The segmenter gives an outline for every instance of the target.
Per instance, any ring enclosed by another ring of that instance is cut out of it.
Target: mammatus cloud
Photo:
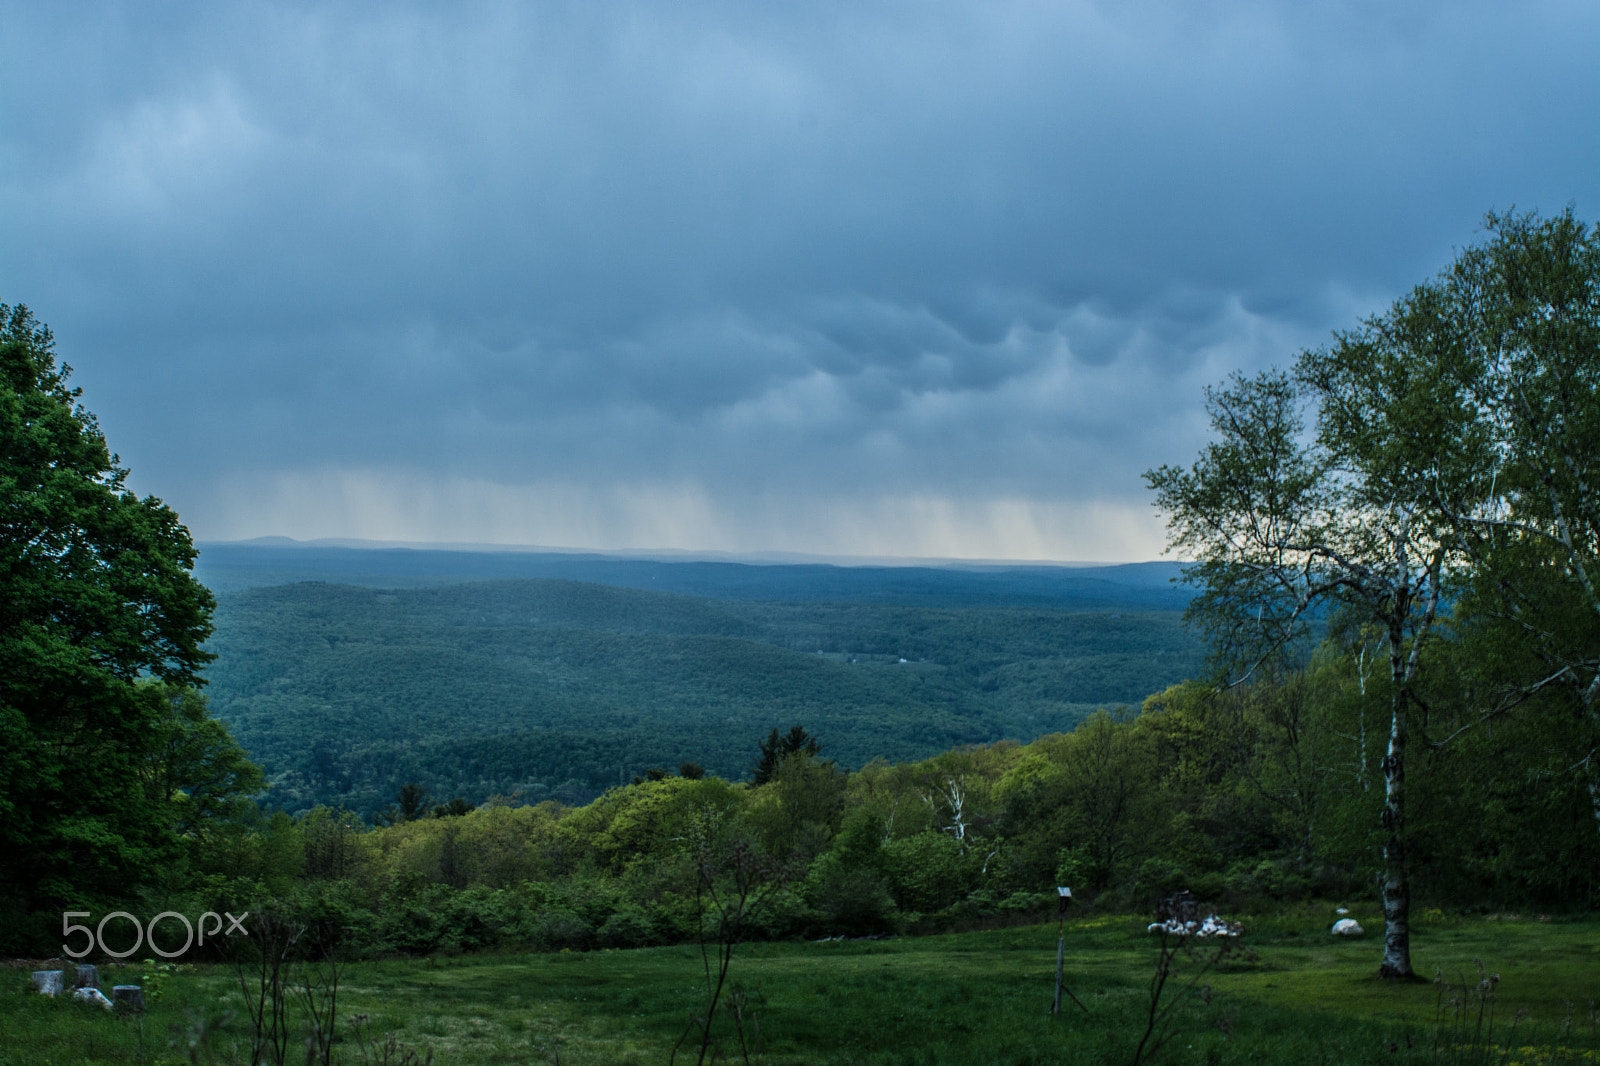
[[[300,537],[335,536],[576,546],[1043,559],[1143,559],[1160,553],[1160,525],[1147,503],[1125,485],[1132,464],[1157,465],[1200,430],[1190,396],[1244,361],[1258,364],[1308,338],[1233,306],[1179,335],[1156,315],[1139,324],[1115,323],[1087,308],[1076,308],[1050,331],[1019,326],[986,345],[953,337],[899,359],[847,365],[850,350],[812,330],[765,334],[746,321],[683,326],[705,352],[721,345],[745,353],[744,380],[686,388],[679,399],[636,388],[648,370],[620,371],[612,394],[571,412],[546,403],[535,381],[459,389],[454,418],[382,465],[363,460],[363,441],[348,434],[382,420],[382,404],[412,410],[426,398],[380,394],[348,402],[374,405],[365,413],[329,407],[316,453],[336,457],[340,466],[238,473],[239,456],[222,479],[199,494],[198,525],[217,538],[255,535],[261,528]],[[502,451],[484,459],[478,477],[429,473],[429,448],[469,449],[498,434]],[[1163,330],[1189,354],[1181,369],[1147,356]],[[1116,351],[1076,355],[1079,335]],[[443,404],[451,386],[436,380],[434,403]],[[710,359],[701,357],[688,367],[703,374]],[[877,308],[874,317],[896,319],[893,309]],[[990,375],[978,386],[961,375]],[[749,370],[768,351],[771,364]],[[252,440],[276,437],[264,428]]]
[[[202,538],[280,534],[620,546],[1084,558],[1147,558],[1160,544],[1139,472],[1192,457],[1205,435],[1201,390],[1231,372],[1285,362],[1442,267],[1489,207],[1597,210],[1600,94],[1592,72],[1600,9],[1581,3],[1353,5],[1008,2],[838,5],[477,3],[335,8],[264,2],[14,9],[0,43],[1,300],[28,303],[47,322],[139,487],[170,499]]]

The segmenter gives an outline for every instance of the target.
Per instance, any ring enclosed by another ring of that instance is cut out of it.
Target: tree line
[[[374,825],[349,810],[321,806],[297,818],[239,797],[231,813],[185,835],[184,858],[145,889],[146,907],[176,910],[279,908],[337,915],[353,952],[415,953],[517,946],[549,950],[639,946],[695,940],[700,842],[709,824],[769,859],[777,885],[750,936],[773,938],[905,934],[1039,919],[1051,911],[1059,884],[1092,908],[1143,911],[1180,888],[1237,915],[1317,898],[1375,910],[1384,869],[1383,772],[1387,675],[1331,639],[1302,667],[1225,691],[1199,681],[1172,687],[1135,708],[1103,709],[1071,733],[955,749],[925,760],[845,770],[827,759],[825,741],[793,726],[751,746],[762,782],[728,781],[692,764],[654,769],[584,805],[495,799],[478,807],[404,788]],[[1465,914],[1525,908],[1556,913],[1593,906],[1600,854],[1582,774],[1563,771],[1574,755],[1569,709],[1548,701],[1415,759],[1407,775],[1413,801],[1412,891],[1425,924]]]

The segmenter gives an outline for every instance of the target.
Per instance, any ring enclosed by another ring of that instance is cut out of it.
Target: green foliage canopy
[[[1200,560],[1185,576],[1203,590],[1190,612],[1208,630],[1222,673],[1247,676],[1301,638],[1319,612],[1341,614],[1347,628],[1378,633],[1388,660],[1389,742],[1381,764],[1384,780],[1386,976],[1410,976],[1407,751],[1414,732],[1437,745],[1553,686],[1565,685],[1586,708],[1584,728],[1594,735],[1600,684],[1600,497],[1600,230],[1576,221],[1570,208],[1558,218],[1490,214],[1487,241],[1458,255],[1452,267],[1322,349],[1302,353],[1293,374],[1272,371],[1207,392],[1216,438],[1190,470],[1162,467],[1146,476],[1170,522],[1172,546]],[[1501,661],[1466,698],[1476,712],[1454,716],[1455,732],[1429,737],[1430,643],[1438,641],[1453,599],[1469,609],[1456,616],[1458,632],[1484,628],[1528,650],[1520,665]],[[1596,826],[1600,826],[1600,748],[1586,755]],[[1304,434],[1307,413],[1314,419],[1315,436]]]
[[[149,880],[178,847],[180,834],[196,832],[238,792],[259,782],[224,732],[205,716],[202,702],[186,694],[209,656],[200,647],[210,632],[211,594],[190,575],[196,552],[176,513],[154,497],[140,498],[125,488],[126,473],[68,381],[69,368],[55,364],[52,334],[25,307],[0,305],[0,854],[0,897],[9,911],[37,911],[56,901],[116,897]]]

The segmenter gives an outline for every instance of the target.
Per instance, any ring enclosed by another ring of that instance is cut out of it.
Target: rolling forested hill
[[[610,575],[720,591],[722,598],[552,578],[463,582],[413,573],[411,588],[313,582],[236,588],[219,596],[209,693],[213,709],[269,772],[273,802],[294,811],[322,801],[375,811],[407,781],[421,781],[439,800],[459,795],[478,803],[496,793],[581,800],[650,768],[695,761],[726,777],[740,778],[769,729],[801,724],[824,741],[826,754],[855,767],[875,757],[912,760],[958,745],[1069,729],[1097,706],[1133,702],[1199,670],[1201,651],[1169,604],[1175,593],[1137,572],[1127,585],[1095,577],[1027,583],[1025,573],[886,568],[894,586],[852,567],[772,567],[616,560]],[[579,557],[591,571],[608,561]]]
[[[1090,609],[1183,609],[1189,593],[1171,582],[1181,573],[1180,563],[1160,562],[1099,566],[1005,564],[889,565],[845,565],[804,562],[765,563],[662,557],[621,557],[587,553],[513,550],[485,551],[341,546],[268,538],[261,541],[203,543],[195,575],[214,592],[311,581],[394,588],[501,579],[552,578],[716,598],[795,602],[869,602],[948,607],[1033,605]]]

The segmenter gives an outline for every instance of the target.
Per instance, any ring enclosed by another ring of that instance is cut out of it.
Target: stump
[[[87,964],[78,964],[76,968],[76,975],[74,987],[78,989],[89,988],[98,988],[98,966]]]
[[[138,1012],[142,1012],[145,1008],[141,987],[137,985],[118,985],[113,988],[112,1000],[114,1005],[120,1009]]]
[[[33,971],[32,976],[32,983],[34,988],[44,995],[54,996],[63,991],[63,981],[64,971],[56,970],[49,971]]]

